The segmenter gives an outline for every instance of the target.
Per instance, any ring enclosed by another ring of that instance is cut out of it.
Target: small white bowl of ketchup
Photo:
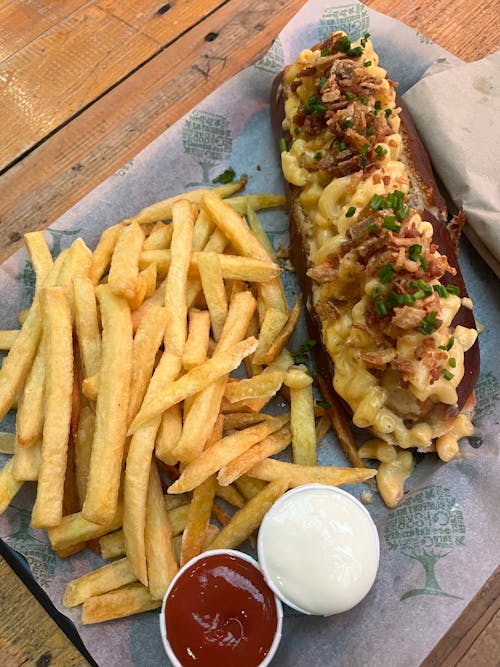
[[[170,584],[164,599],[160,615],[160,629],[165,650],[174,667],[233,667],[265,667],[269,664],[277,649],[281,638],[283,613],[281,603],[264,579],[258,563],[248,555],[237,551],[224,549],[206,552],[194,558],[181,568]]]

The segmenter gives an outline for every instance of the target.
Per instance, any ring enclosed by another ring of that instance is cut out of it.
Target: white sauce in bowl
[[[339,488],[318,484],[298,487],[282,496],[267,513],[260,528],[258,539],[258,551],[259,561],[268,583],[277,595],[289,606],[308,614],[331,615],[349,610],[364,598],[374,584],[379,562],[379,541],[376,528],[367,510],[356,498]]]

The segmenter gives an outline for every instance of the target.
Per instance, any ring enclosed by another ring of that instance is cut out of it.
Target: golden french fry
[[[153,305],[163,306],[165,297],[166,280],[165,278],[155,290],[151,297],[145,299],[138,309],[132,312],[132,320],[134,333],[136,331],[143,317],[149,308]]]
[[[283,426],[283,419],[278,417],[273,422],[269,421],[261,423],[226,436],[210,447],[205,449],[200,455],[185,467],[180,477],[168,488],[168,493],[180,493],[192,490],[206,479],[252,446]]]
[[[0,432],[0,454],[14,454],[16,446],[16,434],[12,433],[4,432]]]
[[[72,317],[72,322],[74,319],[74,297],[72,284],[74,279],[78,277],[87,277],[92,263],[92,252],[81,238],[77,238],[70,247],[58,275],[56,284],[64,289]]]
[[[162,599],[156,600],[153,599],[148,589],[139,583],[132,583],[107,593],[89,598],[83,603],[82,612],[82,624],[97,623],[132,615],[161,607],[162,603]]]
[[[182,533],[185,528],[187,521],[189,513],[189,503],[187,504],[181,505],[172,509],[167,512],[171,533],[173,537]]]
[[[63,517],[59,525],[49,529],[48,534],[53,549],[59,551],[63,551],[81,542],[85,542],[102,536],[117,529],[121,528],[123,516],[123,504],[119,503],[115,514],[106,526],[94,523],[89,521],[84,518],[81,512],[74,513]]]
[[[146,285],[145,281],[143,277],[144,272],[148,272],[151,270],[156,273],[156,265],[150,265],[145,269],[138,272],[136,287],[135,291],[134,296],[129,299],[128,300],[131,310],[134,311],[138,309],[142,304],[145,298],[146,292]]]
[[[14,329],[12,330],[0,330],[0,350],[10,350],[13,346],[20,334],[20,329]]]
[[[201,251],[204,249],[214,229],[215,225],[206,214],[203,210],[200,210],[196,219],[193,234],[192,245],[192,249],[194,252]]]
[[[134,337],[132,349],[132,375],[127,417],[128,425],[138,412],[145,395],[153,372],[156,356],[163,339],[167,318],[167,312],[165,308],[156,305],[152,305],[141,320]]]
[[[301,304],[301,295],[299,294],[284,326],[277,336],[271,344],[264,356],[264,363],[269,364],[276,359],[285,347],[294,332],[300,318]]]
[[[21,482],[24,481],[37,481],[39,476],[41,457],[41,441],[39,441],[29,447],[21,447],[17,444],[14,457],[13,458],[13,475],[15,479]]]
[[[202,547],[202,552],[206,550],[209,545],[215,538],[219,534],[220,530],[219,527],[214,524],[210,523],[207,527]],[[182,543],[182,535],[178,535],[173,539],[174,549],[177,561],[180,562],[181,549]]]
[[[2,514],[20,489],[23,483],[15,479],[13,475],[13,458],[11,458],[3,467],[0,471],[0,514]]]
[[[152,463],[147,495],[145,537],[146,556],[149,587],[150,592],[153,598],[163,598],[170,583],[178,569],[167,512],[164,502],[161,483],[156,464]]]
[[[212,507],[212,516],[217,522],[223,526],[226,526],[231,520],[231,515],[223,509],[215,500]]]
[[[116,512],[126,434],[128,405],[130,393],[132,345],[132,328],[129,305],[126,300],[114,295],[108,285],[101,285],[96,290],[100,305],[103,330],[102,337],[102,360],[96,410],[96,421],[87,486],[87,492],[82,511],[85,518],[96,523],[109,524]]]
[[[270,308],[266,310],[258,339],[259,343],[257,350],[253,358],[254,364],[261,364],[265,363],[267,353],[269,349],[278,336],[280,332],[286,324],[288,317],[287,313],[274,308]]]
[[[82,393],[85,398],[92,402],[96,402],[97,400],[100,379],[99,378],[99,373],[91,376],[84,378],[82,382]]]
[[[245,505],[245,499],[235,487],[230,485],[226,486],[222,486],[217,482],[215,493],[215,495],[234,507],[241,508]]]
[[[171,261],[167,279],[165,295],[165,308],[167,312],[167,320],[164,339],[166,350],[181,357],[183,352],[187,336],[187,310],[186,297],[187,277],[190,261],[193,231],[196,209],[191,203],[184,199],[175,203],[172,208],[173,220],[173,232],[171,246]]]
[[[331,428],[331,424],[329,419],[327,415],[321,415],[316,425],[316,442],[318,446],[327,434]]]
[[[288,488],[288,483],[287,479],[277,479],[269,484],[246,504],[245,507],[234,514],[231,520],[222,530],[208,547],[209,550],[216,549],[231,549],[236,547],[250,537],[260,524],[264,516],[274,503]]]
[[[104,560],[108,560],[125,555],[125,540],[123,530],[119,530],[117,531],[103,536],[99,539],[100,551],[101,556]]]
[[[81,505],[83,505],[86,495],[91,453],[95,424],[95,416],[90,407],[84,406],[80,411],[78,427],[75,436],[75,477],[78,496]]]
[[[253,466],[248,472],[250,476],[267,481],[271,481],[282,478],[288,479],[290,487],[313,483],[319,483],[337,486],[345,484],[351,484],[366,481],[377,474],[377,470],[366,468],[345,468],[330,466],[304,466],[292,463],[287,463],[273,459],[267,459]]]
[[[392,508],[396,507],[404,496],[404,482],[410,475],[414,466],[414,460],[411,451],[396,449],[397,456],[395,460],[385,463],[380,463],[378,468],[376,481],[378,490],[387,507]]]
[[[42,441],[42,453],[38,477],[37,494],[32,513],[31,526],[41,528],[46,528],[58,525],[63,515],[63,497],[72,405],[73,379],[73,351],[71,313],[64,291],[58,286],[40,290],[41,308],[44,323],[43,346],[46,388],[45,397],[45,414]]]
[[[149,298],[156,292],[157,274],[156,265],[151,265],[139,272],[139,278],[143,283],[145,287],[145,291],[144,296],[145,299]]]
[[[261,422],[271,417],[271,416],[261,412],[253,413],[236,412],[234,413],[225,414],[224,425],[224,431],[226,432],[247,427]]]
[[[92,376],[98,373],[100,369],[102,348],[100,330],[99,330],[96,300],[93,282],[88,277],[76,276],[73,281],[74,312],[75,316],[75,325],[84,377]]]
[[[277,260],[277,256],[273,246],[258,217],[255,209],[250,201],[247,201],[246,211],[244,211],[249,226],[262,245],[265,249],[271,261],[276,262]]]
[[[198,266],[204,295],[210,315],[211,324],[214,340],[219,341],[228,312],[228,304],[218,255],[214,252],[203,252],[198,255]]]
[[[172,237],[173,228],[171,224],[158,223],[156,227],[146,239],[143,246],[144,250],[159,249],[169,249]]]
[[[313,466],[317,463],[316,440],[314,409],[314,401],[312,389],[312,377],[298,367],[287,372],[285,383],[290,389],[291,420],[292,442],[293,459],[294,463],[306,466]]]
[[[169,494],[163,496],[164,504],[167,511],[177,508],[181,506],[189,503],[189,494],[167,495]]]
[[[207,528],[210,520],[215,493],[216,485],[216,480],[215,475],[212,475],[194,489],[191,502],[187,521],[183,534],[180,558],[180,563],[181,567],[193,557],[201,553]]]
[[[45,367],[44,352],[40,345],[26,380],[24,388],[19,401],[16,419],[16,431],[18,444],[20,448],[29,447],[40,441],[42,436],[44,416],[45,372]]]
[[[53,265],[53,260],[45,239],[44,231],[36,231],[24,234],[24,240],[27,247],[36,277],[36,291],[39,291],[45,279],[48,275]]]
[[[110,263],[112,255],[123,225],[120,223],[104,230],[93,253],[91,265],[89,269],[88,276],[95,286],[100,280],[105,273]]]
[[[271,208],[286,207],[286,196],[272,193],[259,193],[257,194],[249,194],[232,197],[226,201],[239,213],[243,215],[247,212],[249,207],[254,211]]]
[[[228,197],[244,188],[246,181],[243,179],[208,189],[199,189],[183,193],[155,203],[143,209],[137,214],[123,221],[126,225],[134,221],[143,224],[154,222],[161,220],[168,220],[172,218],[172,211],[174,203],[184,199],[199,205],[204,194],[208,192],[212,193],[216,196],[223,198]]]
[[[321,390],[324,399],[329,405],[327,412],[341,447],[352,466],[356,468],[360,468],[364,466],[364,461],[359,457],[358,449],[351,430],[348,419],[338,397],[330,386],[321,375],[317,375],[317,380]]]
[[[210,314],[204,310],[202,311],[192,307],[189,312],[189,325],[188,334],[182,357],[182,364],[184,369],[188,370],[203,363],[207,359],[208,346],[210,331]]]
[[[205,246],[203,249],[203,253],[215,252],[219,254],[224,252],[225,249],[229,242],[222,231],[216,227],[212,233]]]
[[[235,485],[240,492],[247,501],[251,499],[259,493],[266,485],[265,481],[250,477],[246,475],[243,475],[235,481]]]
[[[160,426],[157,435],[155,446],[155,453],[158,459],[168,465],[174,465],[178,462],[178,458],[175,453],[175,449],[180,439],[182,432],[182,413],[180,405],[176,404],[168,409],[162,414]]]
[[[74,607],[81,604],[86,600],[92,597],[100,595],[121,587],[137,580],[131,568],[127,558],[122,558],[90,572],[76,579],[69,582],[65,590],[63,598],[63,605],[68,608]]]
[[[272,309],[280,311],[284,313],[288,316],[288,305],[284,290],[283,285],[279,277],[275,277],[266,281],[262,281],[258,286],[259,301],[261,299],[266,309],[267,310]]]
[[[358,453],[361,459],[377,459],[382,462],[389,463],[396,460],[397,456],[397,451],[394,446],[378,438],[374,438],[367,441],[359,448]]]
[[[238,382],[227,383],[224,396],[228,400],[232,403],[249,399],[266,397],[268,400],[275,395],[282,385],[285,374],[283,371],[274,371],[253,376],[252,378],[242,380]]]
[[[254,352],[257,346],[256,338],[249,338],[215,354],[211,358],[199,366],[190,370],[183,376],[166,387],[162,387],[160,392],[149,398],[147,396],[139,412],[133,421],[129,430],[131,434],[142,424],[161,413],[173,405],[197,393],[236,368],[246,356]]]
[[[227,486],[239,478],[259,462],[286,449],[292,440],[292,434],[289,426],[285,425],[278,431],[268,436],[253,446],[242,454],[220,469],[217,478],[220,485]]]
[[[212,194],[210,192],[202,196],[202,204],[204,209],[219,228],[230,241],[239,254],[245,257],[255,258],[270,263],[270,259],[267,251],[249,228],[244,220],[231,205]]]
[[[141,227],[136,222],[122,228],[117,239],[112,255],[108,278],[108,283],[111,290],[114,295],[128,300],[132,300],[136,294],[138,278],[138,270],[139,258],[144,240],[144,233]]]
[[[160,417],[156,417],[143,425],[135,432],[131,440],[127,457],[124,481],[124,505],[123,528],[125,538],[126,552],[130,565],[136,576],[144,585],[148,585],[145,538],[146,512],[146,504],[151,465],[151,459],[156,435],[160,422]]]

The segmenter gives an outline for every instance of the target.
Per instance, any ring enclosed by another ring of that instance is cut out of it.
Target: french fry
[[[0,454],[14,454],[16,445],[16,433],[0,432]]]
[[[88,377],[97,374],[100,369],[102,348],[100,331],[99,330],[96,299],[93,282],[88,278],[81,276],[76,276],[73,281],[74,312],[75,316],[75,325],[84,377]]]
[[[210,447],[205,449],[200,455],[185,467],[179,479],[168,488],[168,493],[180,493],[192,490],[206,479],[252,446],[283,426],[283,418],[276,418],[273,422],[267,421],[226,436]]]
[[[181,534],[184,530],[187,522],[189,511],[189,503],[187,504],[181,505],[170,510],[167,512],[172,537]]]
[[[45,235],[43,231],[36,231],[24,234],[24,241],[29,252],[36,278],[36,291],[40,290],[53,265],[53,260],[45,239]]]
[[[236,368],[246,356],[254,352],[257,346],[256,338],[249,338],[215,354],[211,358],[199,366],[190,370],[183,376],[162,389],[156,395],[146,398],[139,412],[133,421],[129,430],[131,435],[142,424],[158,415],[173,405],[195,394]]]
[[[192,242],[192,250],[195,252],[202,251],[205,247],[214,229],[215,225],[203,210],[199,210],[194,226]]]
[[[290,488],[304,484],[317,483],[327,484],[335,486],[364,482],[377,474],[377,470],[366,468],[345,468],[330,466],[304,466],[292,463],[287,463],[273,459],[267,459],[253,466],[248,472],[250,476],[267,481],[271,481],[282,478],[288,479]]]
[[[396,507],[404,495],[404,483],[411,473],[414,466],[414,460],[411,451],[396,449],[397,456],[395,460],[385,463],[381,462],[378,468],[376,481],[378,490],[387,507],[392,508]]]
[[[187,336],[187,309],[186,298],[187,276],[191,256],[193,229],[196,209],[190,202],[182,200],[175,203],[172,208],[173,220],[173,232],[171,246],[172,258],[167,278],[165,297],[165,308],[167,312],[167,320],[164,339],[166,350],[182,358],[183,351]]]
[[[99,389],[99,374],[95,374],[84,378],[82,382],[82,394],[88,401],[92,402],[96,402]]]
[[[63,496],[72,405],[73,379],[73,351],[71,313],[63,289],[59,287],[42,288],[40,293],[42,314],[44,319],[44,331],[43,340],[46,390],[45,399],[45,414],[42,441],[42,453],[38,477],[37,494],[32,513],[31,526],[41,528],[46,528],[58,525],[63,515]]]
[[[92,261],[89,269],[88,276],[95,286],[97,285],[109,266],[113,252],[122,229],[123,225],[120,223],[104,230],[92,255]]]
[[[376,459],[385,463],[389,463],[396,460],[397,456],[397,451],[394,446],[378,438],[374,438],[367,441],[359,448],[358,453],[361,459]]]
[[[251,378],[242,380],[238,382],[231,382],[226,385],[224,396],[229,402],[233,403],[246,400],[265,397],[269,400],[272,396],[276,394],[282,385],[285,374],[283,371],[273,371],[275,372],[262,373]]]
[[[127,415],[127,423],[129,424],[137,413],[143,400],[153,372],[156,356],[163,339],[167,318],[167,310],[161,306],[153,305],[147,311],[141,321],[134,336],[132,348],[132,373],[130,394]]]
[[[123,530],[119,530],[103,536],[99,539],[100,553],[103,560],[108,560],[125,555],[125,540]]]
[[[137,214],[130,218],[123,220],[124,224],[130,224],[134,222],[141,224],[145,224],[153,222],[169,220],[172,218],[172,213],[173,205],[180,200],[187,200],[197,205],[201,203],[203,195],[208,192],[213,193],[216,197],[226,198],[239,191],[243,188],[246,182],[243,178],[238,181],[214,187],[209,190],[205,189],[192,190],[155,203],[143,209]]]
[[[0,516],[5,510],[20,489],[23,483],[15,479],[13,475],[13,458],[11,458],[3,467],[0,471]]]
[[[16,428],[17,440],[19,448],[29,447],[41,440],[44,420],[45,364],[43,349],[40,345],[30,370],[27,377],[24,388],[19,401],[16,417]]]
[[[269,484],[240,510],[234,514],[230,522],[221,531],[209,546],[207,550],[220,549],[231,549],[236,547],[250,537],[260,524],[264,516],[274,503],[288,488],[288,483],[287,479],[277,479]]]
[[[228,308],[227,298],[218,255],[213,252],[204,252],[199,254],[198,259],[198,266],[204,295],[210,315],[211,325],[214,339],[218,341],[222,333],[223,327],[227,316]]]
[[[234,413],[225,414],[224,427],[225,432],[239,429],[259,423],[271,417],[271,416],[264,413],[256,412],[258,413],[251,413],[238,412]]]
[[[13,465],[12,474],[17,481],[37,481],[39,476],[41,457],[41,441],[39,441],[29,447],[20,447],[17,443],[15,454],[13,458]]]
[[[78,277],[87,277],[92,263],[92,252],[81,238],[77,238],[70,247],[58,275],[56,284],[64,289],[72,317],[72,322],[74,319],[74,307],[73,280]]]
[[[76,544],[94,539],[99,538],[108,533],[121,528],[123,516],[123,503],[118,503],[116,514],[106,526],[94,523],[89,521],[84,518],[81,512],[74,513],[63,517],[58,525],[48,530],[48,534],[53,550],[62,551],[71,547]]]
[[[132,312],[132,320],[134,333],[136,331],[143,317],[149,308],[153,305],[163,306],[165,297],[166,280],[165,278],[155,290],[151,297],[145,299],[138,309]],[[156,272],[156,265],[149,265],[155,267]]]
[[[321,415],[317,423],[315,431],[316,437],[316,442],[318,446],[322,441],[329,431],[331,427],[331,423],[327,415]]]
[[[318,374],[316,378],[325,401],[330,405],[326,412],[328,414],[342,450],[353,467],[360,468],[364,466],[364,462],[360,457],[358,451],[347,417],[338,397],[329,386],[322,376]]]
[[[228,240],[224,234],[220,229],[216,228],[212,233],[205,246],[203,249],[203,254],[207,253],[214,252],[219,254],[224,252],[225,249],[228,244]]]
[[[201,553],[203,545],[204,539],[211,515],[216,486],[216,480],[215,475],[212,475],[194,489],[191,502],[187,521],[183,534],[180,561],[181,568],[188,560]]]
[[[289,426],[285,425],[278,431],[268,436],[253,446],[242,454],[220,469],[216,479],[222,487],[227,486],[239,478],[259,462],[286,449],[292,440],[292,434]]]
[[[223,526],[226,526],[231,520],[231,515],[223,509],[221,505],[215,501],[214,502],[212,508],[212,517]]]
[[[90,572],[68,583],[63,596],[63,605],[68,608],[74,607],[81,604],[86,600],[92,597],[103,594],[131,583],[137,580],[129,564],[127,558],[122,558]]]
[[[10,350],[13,346],[20,334],[20,329],[14,329],[12,330],[0,330],[0,350]]]
[[[258,239],[266,251],[271,261],[276,262],[277,260],[277,256],[272,244],[259,219],[256,213],[256,211],[251,202],[247,200],[247,204],[245,212],[247,221],[250,228]]]
[[[314,409],[314,402],[312,390],[312,377],[308,375],[305,368],[293,367],[287,372],[285,383],[290,389],[291,421],[292,441],[293,461],[297,464],[307,466],[313,466],[317,463],[316,440]]]
[[[144,298],[150,298],[154,293],[156,289],[157,279],[157,271],[155,265],[151,265],[139,272],[139,279],[144,283],[145,287],[145,291]]]
[[[103,330],[102,339],[102,358],[99,387],[96,409],[96,421],[87,486],[87,492],[82,511],[85,518],[96,523],[108,524],[116,513],[126,435],[128,405],[130,393],[132,345],[132,327],[129,306],[125,299],[115,296],[108,285],[101,285],[96,290],[100,305]]]
[[[86,495],[91,453],[95,424],[95,416],[89,406],[84,406],[80,411],[78,427],[75,436],[75,481],[80,505],[83,505]]]
[[[235,485],[247,501],[255,496],[266,486],[266,482],[262,480],[250,477],[246,475],[243,475],[235,481]]]
[[[242,215],[246,213],[249,207],[255,211],[272,208],[286,207],[286,196],[272,193],[259,193],[257,194],[250,194],[237,196],[229,198],[227,201],[236,211]]]
[[[230,485],[226,486],[222,486],[217,482],[215,492],[216,496],[220,498],[226,502],[234,507],[241,508],[245,505],[245,499],[235,487]]]
[[[171,224],[157,223],[158,225],[145,240],[143,247],[145,250],[158,249],[169,249],[172,237],[173,228]]]
[[[80,510],[81,506],[79,499],[76,483],[75,462],[75,447],[73,435],[70,435],[67,452],[67,462],[64,480],[63,497],[63,515],[68,515],[76,512]]]
[[[155,446],[155,454],[162,462],[168,465],[174,465],[178,462],[178,458],[175,452],[175,449],[182,435],[182,413],[180,405],[176,404],[169,408],[162,414],[160,426],[157,434]]]
[[[207,527],[202,547],[202,551],[205,551],[209,544],[213,541],[220,531],[220,528],[214,524],[210,523]],[[181,549],[182,543],[182,535],[177,535],[173,540],[174,549],[177,561],[180,562]]]
[[[264,356],[264,363],[269,364],[275,360],[285,347],[294,332],[300,318],[301,304],[301,295],[299,294],[296,299],[293,307],[284,326],[269,347]]]
[[[136,293],[138,280],[138,268],[139,258],[144,240],[144,232],[136,222],[122,228],[116,242],[111,259],[111,263],[109,271],[108,282],[110,289],[115,296],[130,300],[134,298]]]
[[[83,603],[82,612],[82,624],[97,623],[133,615],[139,613],[161,607],[162,603],[162,599],[156,600],[153,599],[148,589],[139,583],[132,583],[104,594],[89,598]]]
[[[150,592],[153,598],[163,599],[168,586],[178,570],[170,527],[166,508],[164,502],[161,484],[156,464],[153,462],[151,468],[147,495],[145,537],[147,572]]]
[[[127,459],[124,480],[124,505],[123,528],[125,538],[126,552],[130,565],[138,580],[147,586],[148,582],[146,559],[145,530],[146,522],[146,503],[148,492],[148,482],[150,475],[152,454],[157,431],[160,423],[160,417],[156,417],[143,425],[134,433],[130,443]]]
[[[257,350],[253,358],[253,363],[257,364],[261,364],[265,363],[266,355],[269,349],[278,336],[280,332],[286,324],[288,317],[287,313],[275,308],[268,308],[265,313],[264,319],[262,323],[258,339],[259,343]]]
[[[184,369],[188,370],[203,363],[207,357],[208,346],[210,331],[210,315],[207,310],[202,311],[192,307],[189,312],[189,323],[188,334],[182,357],[182,364]]]

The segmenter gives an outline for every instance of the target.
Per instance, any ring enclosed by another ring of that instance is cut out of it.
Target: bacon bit
[[[318,283],[325,283],[334,281],[338,275],[338,269],[334,268],[330,263],[326,262],[308,270],[306,275]]]
[[[426,314],[426,310],[422,308],[416,308],[412,306],[402,306],[394,309],[394,316],[392,321],[394,325],[406,330],[416,328],[419,324]]]
[[[397,355],[397,352],[395,348],[387,348],[380,351],[366,352],[362,352],[361,355],[362,358],[367,364],[380,367],[384,367],[395,359]]]
[[[382,180],[386,186],[389,185],[390,181],[391,181],[391,177],[389,175],[385,175]]]

